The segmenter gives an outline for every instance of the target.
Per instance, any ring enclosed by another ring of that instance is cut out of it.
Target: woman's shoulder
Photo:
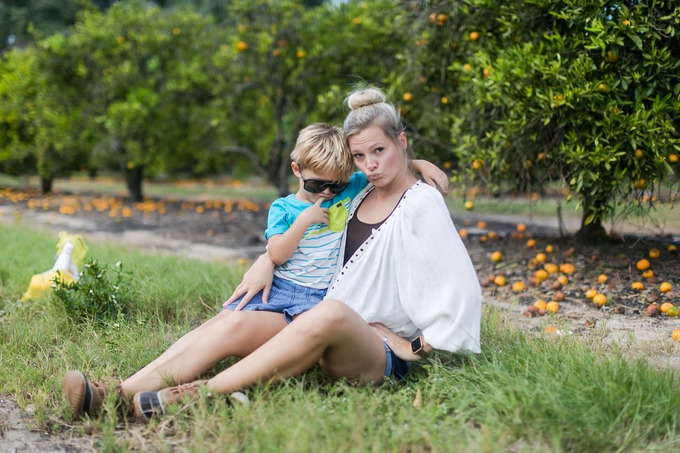
[[[430,211],[433,205],[438,206],[448,212],[442,195],[436,189],[421,181],[419,181],[411,187],[404,196],[404,198],[409,199],[409,206],[418,211],[423,210]]]

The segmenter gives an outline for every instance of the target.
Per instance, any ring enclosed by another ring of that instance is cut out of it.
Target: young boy
[[[323,299],[334,272],[350,202],[367,184],[367,178],[360,172],[353,173],[354,164],[351,155],[346,148],[342,129],[326,124],[312,124],[301,131],[291,155],[291,167],[300,184],[299,190],[294,194],[275,200],[270,207],[265,235],[269,257],[275,263],[274,278],[267,303],[262,303],[262,292],[258,293],[242,310],[282,312],[287,322],[291,322],[293,317],[310,309]],[[234,311],[241,301],[242,297],[224,307]]]
[[[351,201],[368,183],[364,174],[360,172],[353,173],[354,164],[351,154],[346,148],[342,130],[331,125],[319,123],[309,126],[301,131],[291,155],[291,169],[300,182],[299,190],[294,194],[275,200],[270,207],[265,235],[268,255],[275,265],[273,282],[267,303],[262,302],[262,291],[254,296],[241,310],[258,311],[268,311],[282,313],[289,324],[295,316],[312,308],[323,299],[333,276]],[[428,162],[413,161],[414,169],[422,171],[428,170],[433,179],[439,170]],[[242,300],[242,296],[222,309],[235,310]]]

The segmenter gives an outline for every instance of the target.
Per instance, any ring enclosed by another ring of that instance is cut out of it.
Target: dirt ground
[[[676,237],[648,237],[628,235],[601,247],[574,246],[568,237],[559,237],[557,223],[545,219],[532,221],[518,217],[469,215],[453,219],[464,240],[483,287],[484,304],[499,307],[508,318],[527,330],[548,335],[577,335],[593,337],[607,343],[615,343],[632,355],[645,357],[657,367],[680,368],[680,349],[670,336],[673,331],[680,328],[680,318],[662,315],[650,317],[643,314],[651,302],[680,304],[677,290],[661,293],[660,284],[667,281],[674,288],[680,288],[680,257],[668,248],[676,243]],[[35,192],[19,192],[0,189],[0,222],[19,223],[55,231],[65,230],[83,235],[88,242],[111,242],[150,252],[185,255],[192,258],[230,262],[244,259],[248,261],[263,251],[267,206],[244,201],[190,200],[150,200],[136,205],[119,198],[103,196],[59,196],[43,197]],[[95,449],[91,438],[76,435],[72,429],[55,436],[35,426],[30,406],[20,410],[12,396],[0,396],[0,452],[46,451],[51,452],[89,451]],[[536,285],[533,281],[537,271],[547,264],[573,264],[574,270],[571,274],[555,273]],[[527,317],[526,312],[538,299],[559,301],[558,313]],[[636,268],[636,263],[643,258],[649,259],[654,276],[645,279]],[[607,304],[601,307],[584,296],[589,288],[607,296]],[[567,276],[569,282],[558,290],[557,275]],[[503,276],[507,282],[503,287],[493,283],[493,277]],[[490,257],[495,250],[502,254],[501,261],[493,262]],[[541,251],[547,255],[544,263],[533,263]],[[642,282],[644,290],[633,290],[630,285],[636,281]],[[515,292],[512,287],[515,282],[522,282],[524,290]],[[518,221],[526,224],[526,231],[520,234],[517,230]],[[648,257],[651,249],[659,249],[658,259]],[[527,243],[532,237],[537,244],[531,248]],[[597,282],[600,275],[607,276],[606,282]]]

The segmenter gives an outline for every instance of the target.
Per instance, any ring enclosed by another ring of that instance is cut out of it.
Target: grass
[[[216,183],[210,180],[200,181],[183,181],[179,183],[161,183],[144,181],[144,196],[168,198],[234,199],[247,199],[255,201],[269,202],[277,198],[277,192],[271,187],[253,179],[246,184],[240,182],[230,181],[230,184]],[[118,174],[113,176],[102,176],[92,180],[85,176],[74,176],[70,178],[60,178],[54,180],[53,187],[55,191],[75,193],[99,193],[118,196],[127,194],[126,184]],[[13,187],[40,188],[38,177],[14,177],[0,173],[0,186]]]
[[[61,397],[60,380],[66,370],[79,367],[89,376],[127,376],[159,354],[177,338],[213,313],[238,279],[243,269],[179,258],[139,254],[134,251],[91,244],[89,255],[111,265],[120,259],[132,274],[136,305],[132,315],[99,325],[78,324],[69,319],[54,299],[17,303],[32,274],[52,266],[56,236],[15,225],[0,225],[0,252],[3,256],[0,277],[0,394],[14,393],[20,405],[36,404],[36,418],[44,430],[64,431],[63,424],[74,424],[76,432],[94,436],[100,451],[156,450],[161,451],[240,451],[293,452],[305,451],[484,452],[554,452],[677,451],[680,446],[680,397],[678,377],[670,370],[656,370],[644,360],[629,359],[616,347],[588,338],[527,333],[508,323],[499,310],[485,309],[482,328],[483,353],[473,356],[438,353],[424,364],[418,364],[404,381],[378,388],[356,388],[344,382],[331,382],[317,369],[278,385],[250,389],[251,408],[229,407],[223,399],[203,396],[196,402],[171,408],[169,415],[147,427],[123,417],[112,399],[107,402],[104,413],[94,420],[71,421],[71,412]],[[422,391],[423,405],[419,411],[411,406],[418,388]]]
[[[566,197],[559,194],[559,187],[553,188],[550,195],[532,200],[526,195],[494,197],[480,193],[472,197],[466,198],[463,190],[452,187],[452,195],[446,198],[447,205],[452,214],[460,216],[470,214],[479,216],[492,215],[516,216],[526,219],[556,219],[558,204],[562,209],[562,216],[565,221],[571,221],[572,225],[580,225],[582,213],[576,200],[567,201]],[[262,202],[272,202],[277,196],[276,190],[257,178],[249,178],[245,181],[217,181],[211,180],[193,181],[181,181],[174,183],[144,182],[144,192],[147,196],[176,199],[246,199]],[[628,230],[639,230],[641,234],[646,234],[680,230],[680,213],[669,202],[651,206],[647,203],[637,206],[631,203],[617,206],[614,218],[614,227],[618,232],[625,224]],[[83,174],[54,180],[54,190],[78,194],[87,193],[99,193],[119,196],[128,194],[120,174],[104,175],[92,180]],[[35,176],[14,177],[0,173],[0,187],[31,188],[39,188],[39,179]],[[473,212],[466,211],[463,205],[468,198],[476,204]],[[611,225],[611,221],[606,221],[607,228]]]

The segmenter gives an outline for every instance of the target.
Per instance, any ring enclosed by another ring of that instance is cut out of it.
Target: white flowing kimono
[[[365,321],[382,323],[400,336],[411,339],[422,332],[426,342],[436,349],[453,352],[464,351],[480,353],[481,289],[469,255],[456,230],[442,196],[434,189],[422,182],[418,182],[408,189],[392,213],[378,229],[374,231],[342,268],[346,238],[344,234],[337,269],[326,297],[342,301],[355,310]],[[350,208],[350,220],[354,215],[357,208],[374,186],[370,185],[355,198]]]

